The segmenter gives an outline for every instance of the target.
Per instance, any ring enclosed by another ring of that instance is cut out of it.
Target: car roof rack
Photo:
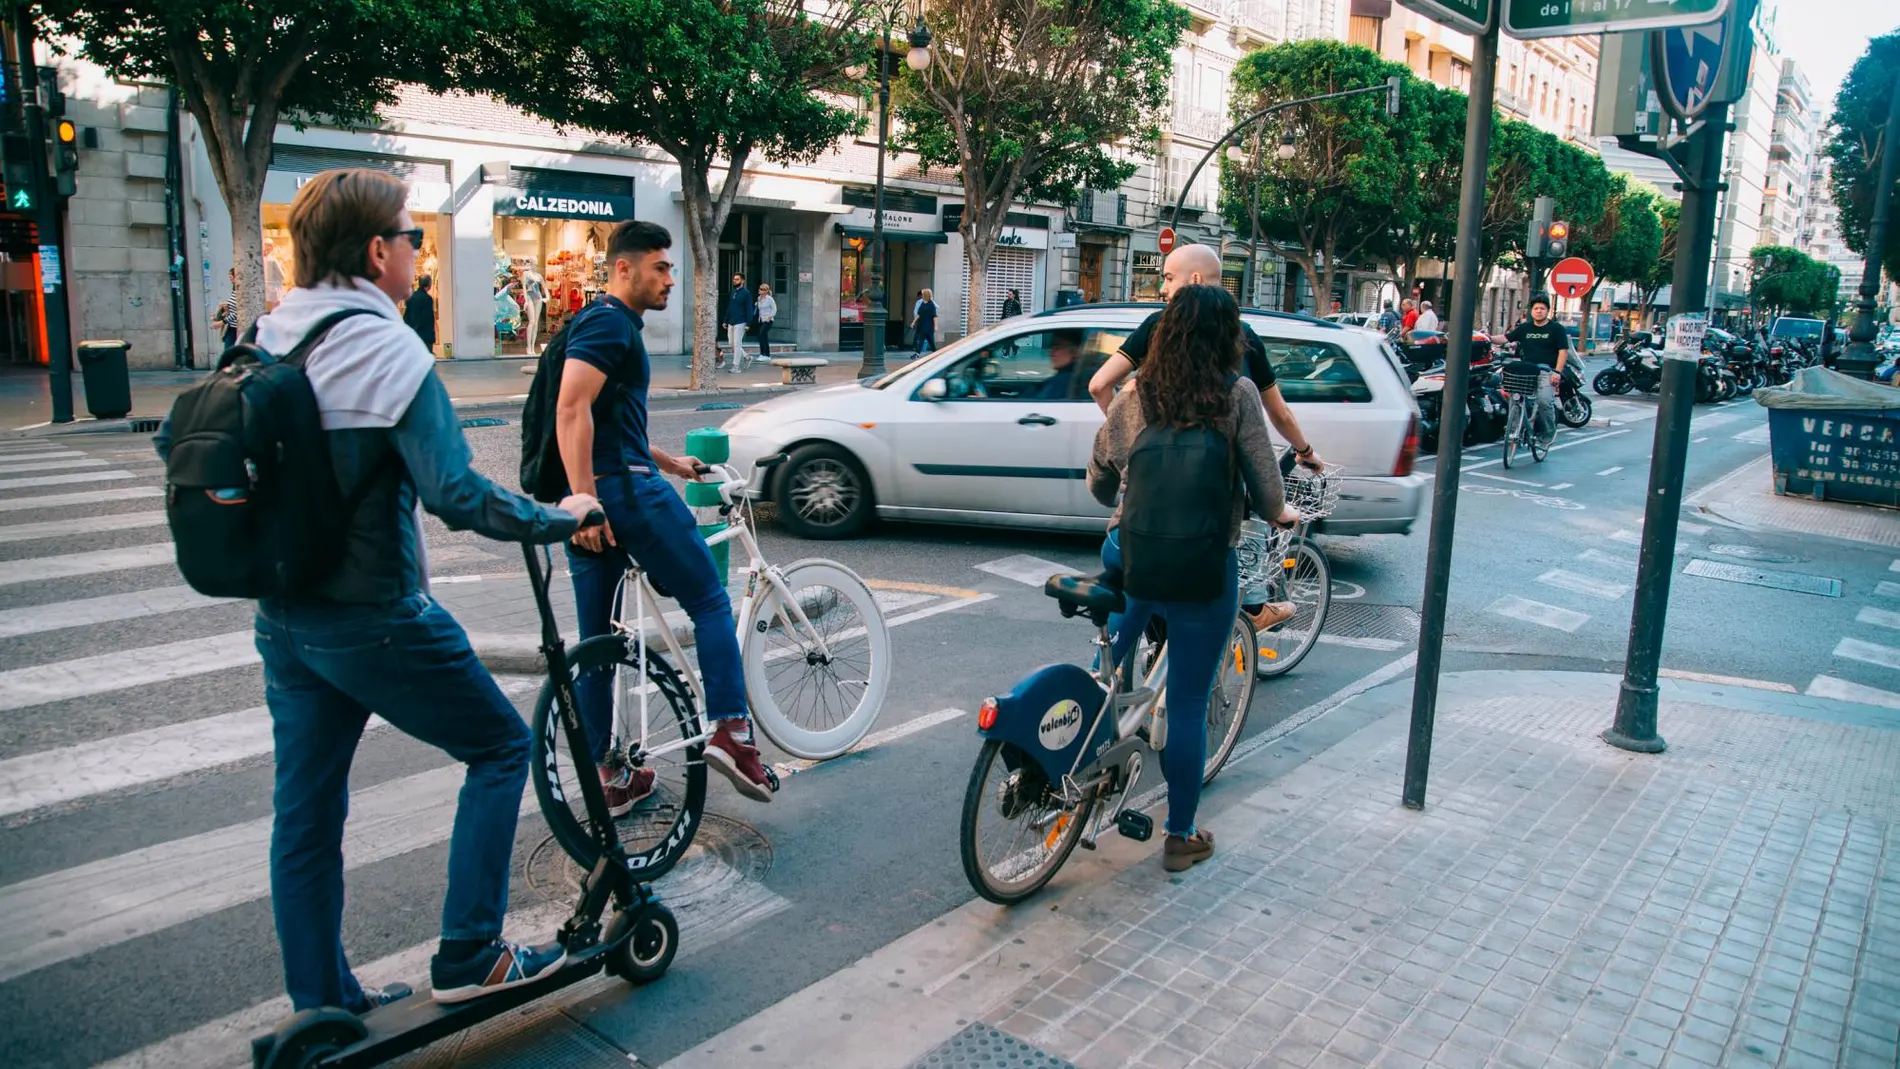
[[[1089,310],[1136,310],[1147,309],[1158,310],[1165,307],[1165,302],[1102,302],[1081,304],[1049,309],[1035,314],[1036,319]],[[1336,322],[1302,314],[1250,307],[1242,307],[1241,314],[1298,322],[1328,329],[1343,330],[1348,328]]]

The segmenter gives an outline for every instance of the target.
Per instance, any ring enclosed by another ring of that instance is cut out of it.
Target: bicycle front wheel
[[[974,890],[986,900],[1010,906],[1033,895],[1052,878],[1076,846],[1095,806],[1092,793],[1073,809],[1064,806],[1059,790],[1037,764],[1013,745],[988,738],[980,750],[966,791],[959,838],[964,871]]]
[[[1307,538],[1300,538],[1290,545],[1283,560],[1282,574],[1274,583],[1274,600],[1292,602],[1296,614],[1284,623],[1258,633],[1258,655],[1256,673],[1263,678],[1282,675],[1297,665],[1317,642],[1330,607],[1331,591],[1330,566],[1323,552]]]
[[[700,744],[682,745],[699,734],[693,695],[676,670],[662,657],[649,648],[646,667],[649,717],[644,748],[639,737],[617,739],[607,758],[610,763],[631,765],[638,779],[643,771],[653,773],[652,793],[614,822],[635,881],[652,881],[671,870],[690,845],[704,807],[706,772]],[[591,870],[600,855],[581,792],[579,776],[598,776],[590,755],[570,753],[552,683],[544,683],[535,707],[532,728],[531,779],[541,811],[557,843],[583,871]],[[593,672],[608,676],[622,735],[637,735],[641,731],[637,712],[641,689],[634,654],[625,636],[609,634],[590,639],[568,649],[570,677],[576,681]]]
[[[768,587],[748,619],[742,649],[747,697],[758,728],[785,753],[808,760],[823,760],[842,755],[859,742],[877,719],[891,676],[889,629],[868,586],[854,573],[838,563],[816,559],[796,562],[782,572],[789,603],[776,587]]]
[[[1236,618],[1226,653],[1222,659],[1208,706],[1207,739],[1208,751],[1203,774],[1203,785],[1210,784],[1229,758],[1241,735],[1247,718],[1256,677],[1259,647],[1257,633],[1244,609]]]

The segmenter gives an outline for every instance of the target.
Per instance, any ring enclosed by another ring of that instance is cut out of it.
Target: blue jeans
[[[343,831],[348,809],[348,779],[354,751],[372,712],[413,737],[440,748],[467,766],[452,832],[441,932],[444,939],[492,939],[500,936],[508,901],[509,871],[531,747],[528,727],[475,655],[461,626],[427,595],[419,594],[380,605],[259,602],[255,622],[256,644],[262,658],[275,747],[274,821],[270,857],[273,908],[289,996],[297,1011],[327,1005],[360,1011],[367,1001],[345,957],[341,936],[344,889]]]
[[[1203,781],[1208,709],[1216,674],[1231,638],[1239,607],[1237,553],[1228,550],[1224,591],[1218,598],[1203,602],[1150,601],[1127,596],[1127,613],[1109,618],[1114,663],[1126,663],[1154,615],[1167,621],[1167,732],[1161,762],[1168,795],[1168,812],[1164,827],[1167,834],[1184,836],[1192,833]],[[1111,530],[1102,548],[1105,569],[1118,574],[1123,570],[1118,531]]]
[[[568,544],[569,567],[575,593],[581,640],[609,633],[616,588],[628,565],[629,555],[644,568],[654,585],[679,602],[694,624],[697,655],[710,719],[744,718],[747,710],[740,652],[730,599],[711,554],[681,496],[664,477],[630,472],[600,478],[595,489],[611,526],[616,545],[597,555]],[[603,668],[580,677],[575,694],[597,762],[605,755],[612,737],[611,669]]]

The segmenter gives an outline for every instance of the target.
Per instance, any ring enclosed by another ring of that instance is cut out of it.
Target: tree
[[[1276,144],[1290,131],[1297,147],[1290,159],[1264,158],[1257,176],[1229,168],[1222,192],[1222,216],[1248,220],[1254,184],[1259,188],[1258,234],[1273,251],[1301,266],[1321,303],[1327,299],[1340,266],[1368,251],[1388,251],[1394,230],[1408,220],[1411,183],[1425,170],[1423,142],[1403,101],[1400,120],[1388,116],[1383,94],[1367,94],[1287,109],[1263,121],[1264,143]],[[1404,65],[1388,62],[1366,48],[1315,39],[1255,51],[1239,61],[1234,74],[1236,110],[1250,113],[1278,103],[1321,94],[1378,85],[1391,75],[1410,76]],[[1400,89],[1406,101],[1435,101],[1430,88],[1410,79]]]
[[[1881,144],[1893,94],[1900,79],[1900,30],[1871,40],[1866,51],[1850,70],[1837,95],[1830,123],[1832,133],[1824,149],[1832,164],[1830,193],[1839,211],[1839,226],[1846,246],[1865,257],[1882,151],[1900,151]],[[1900,225],[1890,224],[1880,260],[1888,277],[1900,282]]]
[[[1489,161],[1481,259],[1486,276],[1500,262],[1523,259],[1536,197],[1551,196],[1556,202],[1556,217],[1568,221],[1575,232],[1595,227],[1601,223],[1611,190],[1610,176],[1598,157],[1523,121],[1501,119],[1495,123]]]
[[[1407,191],[1388,235],[1369,251],[1385,256],[1392,266],[1393,280],[1401,294],[1409,293],[1421,259],[1451,260],[1454,256],[1460,197],[1464,130],[1469,99],[1460,92],[1408,77],[1402,87],[1401,120],[1418,140],[1421,151],[1414,154],[1415,171],[1402,186]]]
[[[1656,205],[1661,234],[1660,250],[1656,258],[1636,281],[1640,291],[1639,306],[1643,320],[1648,321],[1657,294],[1663,286],[1670,284],[1673,275],[1680,207],[1678,202],[1659,198]]]
[[[1603,213],[1595,224],[1579,228],[1572,243],[1573,253],[1590,262],[1598,280],[1582,302],[1587,309],[1603,282],[1640,282],[1661,254],[1663,237],[1662,224],[1657,206],[1660,199],[1647,184],[1620,173],[1612,175]]]
[[[844,69],[863,51],[860,5],[836,5],[820,18],[801,0],[524,0],[506,26],[490,34],[461,65],[470,84],[559,126],[656,146],[678,162],[693,271],[693,346],[690,383],[695,388],[712,381],[719,305],[718,246],[747,165],[755,153],[780,163],[808,162],[858,125],[854,112],[831,102],[851,89]],[[726,174],[716,191],[711,182],[716,167]]]
[[[1167,100],[1173,52],[1189,19],[1186,10],[1167,0],[1103,0],[1073,4],[1034,0],[947,0],[929,5],[930,26],[936,38],[928,68],[905,76],[896,98],[902,128],[893,143],[918,155],[922,164],[956,169],[966,200],[959,228],[970,266],[966,330],[980,326],[980,292],[1010,209],[1019,198],[1071,205],[1083,188],[1113,189],[1135,172],[1135,165],[1117,158],[1111,147],[1117,143],[1154,141]]]
[[[500,0],[169,0],[44,0],[36,6],[48,34],[77,42],[77,55],[120,78],[164,81],[176,86],[205,139],[212,170],[230,213],[240,319],[246,323],[264,312],[265,282],[262,248],[261,200],[278,122],[374,123],[377,107],[393,102],[398,85],[416,81],[438,90],[451,87],[442,57],[463,47],[503,9]]]
[[[1756,246],[1750,251],[1751,275],[1750,290],[1751,304],[1774,315],[1789,313],[1800,315],[1831,314],[1837,301],[1840,271],[1790,246]]]

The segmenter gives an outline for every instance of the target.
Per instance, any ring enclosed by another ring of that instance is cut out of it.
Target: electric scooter
[[[660,978],[670,967],[678,947],[678,922],[648,884],[635,883],[597,777],[579,776],[579,785],[600,859],[584,879],[574,911],[556,936],[568,955],[554,975],[463,1002],[446,1005],[414,994],[360,1016],[341,1008],[326,1007],[302,1011],[282,1022],[272,1033],[252,1039],[253,1069],[351,1069],[379,1065],[598,975],[602,970],[638,986]],[[573,693],[565,646],[557,627],[548,591],[553,571],[546,546],[523,546],[542,626],[542,649],[570,753],[587,754],[588,744]],[[598,511],[586,517],[583,528],[606,522]]]

